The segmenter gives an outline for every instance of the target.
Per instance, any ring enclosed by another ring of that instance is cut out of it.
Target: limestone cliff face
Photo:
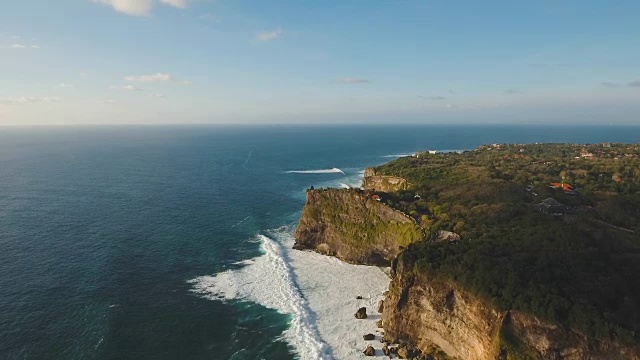
[[[379,265],[386,265],[397,256],[402,247],[416,241],[423,240],[425,236],[424,231],[415,222],[412,218],[377,201],[372,199],[363,192],[355,189],[327,189],[323,190],[309,190],[306,194],[306,203],[300,221],[294,234],[296,241],[295,247],[301,249],[312,249],[325,254],[335,256],[345,261],[353,263]]]
[[[383,321],[386,339],[411,343],[423,350],[437,346],[449,355],[458,359],[481,360],[508,359],[556,359],[579,360],[640,359],[640,349],[636,348],[624,347],[614,342],[603,342],[590,339],[581,334],[541,320],[530,315],[514,311],[499,312],[491,304],[466,292],[454,283],[433,279],[415,271],[415,261],[409,248],[400,255],[392,267],[392,280],[388,294],[384,302]]]
[[[363,186],[365,189],[386,192],[391,192],[401,190],[405,190],[409,188],[408,182],[403,178],[395,176],[381,175],[377,174],[373,168],[366,168],[364,175]]]

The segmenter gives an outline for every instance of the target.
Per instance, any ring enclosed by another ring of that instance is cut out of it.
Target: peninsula
[[[295,236],[297,249],[309,249],[353,263],[391,266],[391,281],[380,308],[385,342],[377,351],[402,358],[479,360],[508,359],[640,359],[640,167],[640,144],[491,144],[460,153],[421,152],[366,170],[362,189],[310,189]]]

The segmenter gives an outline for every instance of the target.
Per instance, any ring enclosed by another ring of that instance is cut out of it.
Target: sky
[[[424,0],[420,1],[342,0],[7,0],[0,3],[0,125],[93,124],[223,124],[445,123],[640,124],[640,0],[536,0],[530,1]]]

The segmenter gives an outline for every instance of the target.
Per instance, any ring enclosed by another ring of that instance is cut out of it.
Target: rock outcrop
[[[397,176],[385,175],[381,175],[377,174],[373,168],[366,168],[364,174],[363,187],[368,190],[373,190],[385,192],[391,192],[401,190],[407,190],[409,187],[409,183],[403,178]]]
[[[405,342],[416,345],[424,354],[440,349],[450,356],[459,359],[489,360],[500,359],[558,359],[577,360],[640,359],[640,349],[636,347],[625,347],[612,341],[598,341],[588,338],[582,334],[541,320],[533,316],[515,311],[498,311],[489,303],[465,291],[454,283],[430,278],[425,274],[415,271],[415,261],[409,249],[402,253],[394,264],[393,277],[388,295],[384,302],[383,319],[386,338],[394,342]]]
[[[366,306],[358,309],[354,316],[355,316],[356,319],[363,319],[367,318]]]
[[[375,349],[371,346],[367,346],[367,347],[363,352],[364,355],[367,356],[375,356]]]
[[[308,190],[306,194],[306,203],[300,220],[294,235],[296,240],[295,249],[311,249],[323,254],[335,256],[347,262],[362,264],[379,265],[389,265],[390,261],[397,256],[401,248],[417,241],[423,240],[425,236],[424,230],[410,217],[384,204],[372,199],[363,192],[356,189],[327,189],[323,190]]]

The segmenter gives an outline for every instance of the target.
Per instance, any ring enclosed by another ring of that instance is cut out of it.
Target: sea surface
[[[358,186],[364,169],[419,150],[464,150],[486,143],[574,142],[591,143],[606,141],[640,142],[640,127],[607,126],[597,127],[541,126],[439,126],[287,126],[37,127],[0,128],[0,359],[290,359],[312,355],[330,358],[336,354],[323,337],[307,299],[319,299],[310,283],[301,288],[299,270],[306,260],[298,256],[294,267],[288,254],[291,236],[304,203],[305,188]],[[342,265],[329,262],[332,269]]]

